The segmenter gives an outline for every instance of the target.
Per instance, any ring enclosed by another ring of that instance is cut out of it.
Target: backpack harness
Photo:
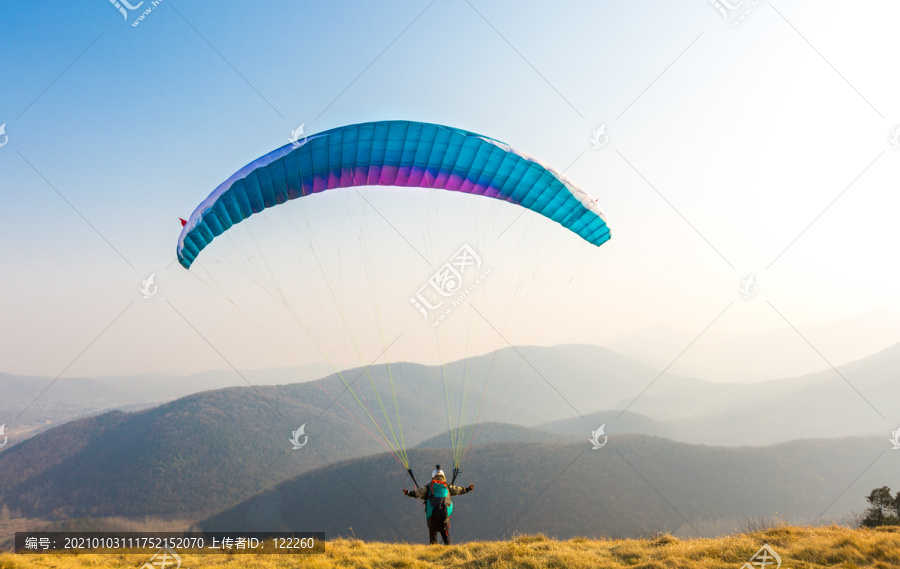
[[[449,519],[452,514],[453,505],[450,499],[449,487],[446,481],[433,480],[426,486],[425,505],[426,518],[430,518],[434,515],[438,519]]]

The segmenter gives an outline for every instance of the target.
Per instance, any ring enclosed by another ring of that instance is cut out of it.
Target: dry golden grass
[[[563,569],[604,568],[657,569],[738,569],[766,542],[781,555],[784,569],[840,568],[844,569],[859,568],[894,569],[900,567],[900,527],[852,530],[839,526],[809,528],[805,527],[783,526],[751,533],[710,539],[680,540],[664,534],[655,539],[601,540],[578,538],[559,542],[542,536],[521,536],[509,541],[468,543],[451,547],[387,543],[374,543],[342,539],[327,542],[324,554],[304,556],[294,555],[181,555],[184,569],[219,568],[223,569],[352,568],[374,569],[435,567],[448,568],[558,568]],[[144,555],[16,555],[5,553],[0,555],[0,569],[51,567],[56,569],[140,567],[149,557]]]

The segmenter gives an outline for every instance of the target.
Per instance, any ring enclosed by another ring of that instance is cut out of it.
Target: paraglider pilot
[[[426,519],[431,544],[437,544],[437,535],[439,532],[445,545],[450,545],[449,526],[453,509],[453,505],[450,497],[467,493],[474,489],[474,484],[464,488],[447,483],[445,473],[440,469],[440,465],[436,465],[436,469],[432,473],[432,479],[428,484],[413,491],[404,489],[403,493],[407,496],[424,500]]]

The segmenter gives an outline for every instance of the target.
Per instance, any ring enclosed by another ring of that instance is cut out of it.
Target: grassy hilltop
[[[325,554],[307,556],[291,555],[182,555],[183,567],[194,569],[223,568],[285,569],[299,567],[312,569],[347,568],[460,568],[473,569],[493,567],[557,568],[578,569],[597,568],[666,569],[737,569],[750,559],[766,542],[780,555],[784,569],[808,569],[829,567],[889,569],[900,566],[900,527],[855,530],[840,526],[814,527],[782,526],[761,531],[711,539],[679,540],[665,534],[653,539],[597,540],[579,538],[559,541],[540,536],[520,536],[508,541],[474,542],[448,547],[338,539],[327,543]],[[129,555],[16,555],[4,553],[0,555],[0,569],[16,569],[28,567],[53,567],[57,569],[139,567],[147,560],[147,556]]]

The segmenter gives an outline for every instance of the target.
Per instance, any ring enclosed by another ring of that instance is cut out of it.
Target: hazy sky
[[[281,366],[334,359],[336,366],[369,364],[390,341],[389,358],[429,363],[513,344],[597,343],[643,353],[666,364],[691,345],[672,370],[720,379],[748,379],[747,362],[764,362],[771,377],[815,370],[881,349],[900,340],[897,258],[900,152],[889,139],[900,122],[900,82],[894,64],[900,7],[896,2],[760,2],[723,15],[707,0],[631,2],[185,2],[164,0],[134,27],[135,19],[151,2],[124,16],[106,0],[4,4],[0,17],[7,57],[0,59],[0,124],[6,123],[0,150],[0,189],[4,213],[0,231],[0,371],[48,376],[169,372]],[[262,291],[215,261],[231,253],[217,244],[202,254],[230,302],[173,262],[180,223],[211,190],[246,163],[287,142],[291,131],[304,122],[306,134],[353,122],[402,118],[451,125],[498,138],[561,169],[600,200],[612,231],[612,240],[597,250],[544,218],[526,213],[513,206],[480,198],[364,188],[367,203],[351,191],[317,198],[235,234],[235,247],[259,264],[261,248],[310,335]],[[432,271],[468,242],[492,271],[470,303],[448,317],[438,339],[409,301]],[[298,221],[300,243],[313,234],[327,279],[308,250],[279,247],[276,239]],[[140,285],[153,272],[159,293],[143,300]],[[590,134],[604,123],[609,143],[594,149]],[[759,292],[745,300],[740,286],[752,273]],[[778,342],[751,342],[761,334]]]

